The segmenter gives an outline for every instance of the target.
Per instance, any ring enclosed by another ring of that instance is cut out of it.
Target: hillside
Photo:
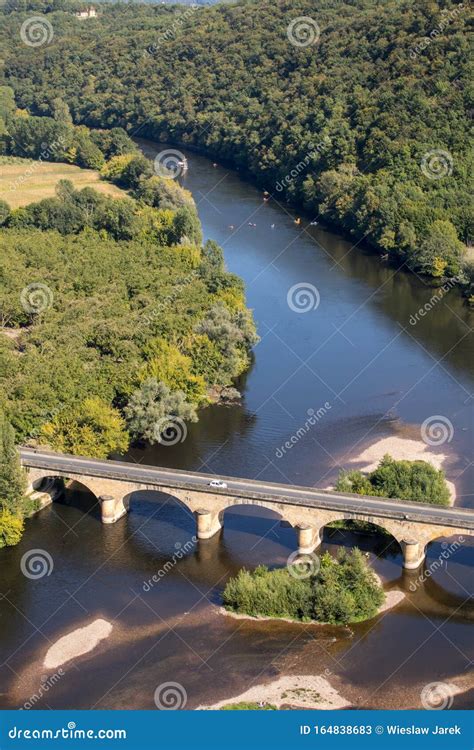
[[[439,277],[465,276],[464,253],[471,234],[469,183],[470,168],[466,137],[469,107],[468,45],[466,31],[469,20],[467,5],[441,0],[322,0],[316,4],[310,0],[249,1],[203,9],[139,6],[105,6],[99,18],[83,24],[60,10],[46,14],[55,36],[42,46],[19,45],[14,41],[26,16],[15,12],[6,15],[2,41],[5,51],[4,82],[14,88],[19,105],[36,114],[50,114],[53,99],[61,96],[70,108],[74,121],[94,127],[121,126],[144,137],[194,145],[248,173],[278,200],[293,203],[415,271]]]

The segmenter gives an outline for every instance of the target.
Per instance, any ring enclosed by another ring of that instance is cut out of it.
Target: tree
[[[340,550],[335,558],[327,552],[321,557],[319,571],[304,577],[295,576],[288,568],[270,570],[265,566],[258,566],[252,573],[242,568],[235,577],[228,580],[223,593],[223,603],[229,610],[253,616],[288,617],[297,620],[314,619],[322,623],[344,624],[374,617],[384,600],[384,592],[362,553],[356,548],[350,551]]]
[[[177,347],[163,339],[153,339],[147,346],[145,350],[147,361],[142,370],[141,375],[144,381],[153,379],[164,384],[172,391],[181,391],[189,401],[196,403],[202,402],[205,394],[205,383],[202,377],[193,373],[193,362],[191,358],[181,353]]]
[[[186,401],[185,394],[181,391],[172,391],[169,387],[153,378],[150,378],[144,382],[132,396],[125,410],[125,414],[130,432],[135,439],[145,440],[151,444],[158,443],[162,434],[174,419],[190,421],[197,422],[197,416],[195,407]]]
[[[122,453],[127,450],[129,441],[125,428],[125,424],[118,411],[96,396],[87,399],[78,407],[70,411],[64,410],[50,422],[42,426],[41,437],[54,451],[101,458],[106,458],[113,453]]]
[[[321,559],[320,570],[314,581],[314,616],[318,621],[336,624],[345,624],[351,622],[355,622],[373,617],[384,600],[384,593],[373,572],[368,565],[367,561],[358,549],[355,548],[349,552],[343,548],[339,552],[336,559],[326,552]]]
[[[10,208],[9,204],[5,201],[0,199],[0,226],[6,223],[10,214],[11,209]]]
[[[26,480],[24,472],[21,467],[19,454],[15,444],[15,433],[4,412],[0,409],[0,509],[10,513],[21,518],[24,511],[25,500]]]
[[[435,277],[450,276],[458,274],[460,270],[462,257],[465,251],[463,243],[458,238],[456,230],[451,222],[438,220],[430,227],[420,245],[420,249],[416,261],[420,270]]]
[[[177,210],[174,217],[174,223],[172,241],[178,244],[192,244],[201,245],[202,241],[202,231],[196,208],[186,205]]]
[[[23,533],[24,527],[23,519],[19,516],[14,514],[7,510],[0,510],[0,548],[7,546],[14,546],[20,541]]]
[[[443,471],[437,469],[427,462],[423,461],[394,460],[391,456],[385,455],[375,470],[366,475],[359,471],[346,472],[342,471],[336,484],[336,490],[359,494],[372,495],[439,505],[449,505],[450,494]]]

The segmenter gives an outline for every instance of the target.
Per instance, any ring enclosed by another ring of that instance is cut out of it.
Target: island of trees
[[[248,174],[273,195],[301,207],[402,266],[440,280],[449,276],[463,284],[467,294],[472,293],[473,267],[466,252],[472,233],[470,182],[473,171],[468,139],[469,88],[468,5],[450,0],[321,0],[316,6],[312,0],[249,0],[191,11],[182,7],[118,4],[102,5],[97,19],[85,24],[75,18],[73,0],[16,0],[6,4],[0,38],[4,52],[3,83],[14,88],[19,106],[33,114],[54,116],[66,104],[74,122],[96,128],[120,126],[148,138],[194,146]],[[43,13],[54,29],[54,38],[37,48],[18,43],[19,28],[32,9]],[[291,23],[302,16],[313,20],[313,43],[294,44],[287,34]]]
[[[306,622],[312,621],[335,624],[346,624],[371,618],[375,615],[385,598],[382,587],[360,551],[356,548],[350,551],[341,548],[336,558],[327,552],[322,555],[318,572],[304,577],[293,574],[290,567],[270,570],[265,566],[258,566],[253,572],[243,569],[227,582],[223,594],[224,605],[229,611],[256,617],[286,618]]]
[[[335,489],[339,491],[371,496],[378,496],[403,500],[446,506],[450,504],[450,494],[443,471],[437,469],[430,463],[420,460],[411,461],[407,460],[396,460],[387,454],[382,459],[376,469],[367,474],[358,470],[350,471],[341,471]]]

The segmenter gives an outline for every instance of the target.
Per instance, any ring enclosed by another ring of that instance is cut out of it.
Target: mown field
[[[77,190],[86,187],[92,187],[99,192],[110,196],[125,197],[126,193],[119,188],[108,182],[102,181],[98,172],[88,169],[83,169],[73,165],[38,161],[9,157],[0,157],[0,199],[4,200],[14,209],[55,195],[55,187],[60,179],[69,179]]]

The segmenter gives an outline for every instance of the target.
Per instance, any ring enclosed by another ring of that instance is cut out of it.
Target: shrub
[[[236,577],[228,581],[223,594],[224,606],[236,612],[256,616],[287,617],[299,620],[309,619],[311,615],[311,584],[309,579],[299,580],[290,575],[286,568],[269,571],[266,566],[259,566],[253,573],[245,569],[240,570]]]
[[[335,488],[339,491],[352,492],[357,494],[372,495],[445,506],[449,504],[450,495],[443,471],[437,469],[427,462],[419,460],[415,461],[402,460],[396,461],[390,455],[385,455],[376,469],[366,476],[361,471],[341,472]]]
[[[0,513],[0,548],[7,546],[15,546],[21,539],[24,526],[22,518],[13,514],[7,510],[2,510]]]
[[[316,620],[336,624],[342,624],[359,621],[373,617],[384,600],[384,593],[373,572],[369,567],[366,560],[360,551],[356,548],[349,552],[344,549],[340,550],[337,559],[326,553],[322,556],[320,569],[314,585],[314,616]]]
[[[321,622],[336,624],[345,624],[373,617],[384,600],[384,592],[362,554],[357,548],[349,552],[341,550],[336,559],[326,552],[322,557],[320,569],[316,575],[302,579],[293,576],[287,568],[270,571],[266,566],[260,566],[252,572],[243,569],[233,578],[228,581],[223,593],[224,606],[235,612],[252,616],[286,617],[301,621],[306,621],[312,618]]]
[[[276,706],[272,704],[266,704],[260,705],[259,703],[251,702],[238,702],[240,703],[228,704],[224,706],[219,710],[278,710]]]

